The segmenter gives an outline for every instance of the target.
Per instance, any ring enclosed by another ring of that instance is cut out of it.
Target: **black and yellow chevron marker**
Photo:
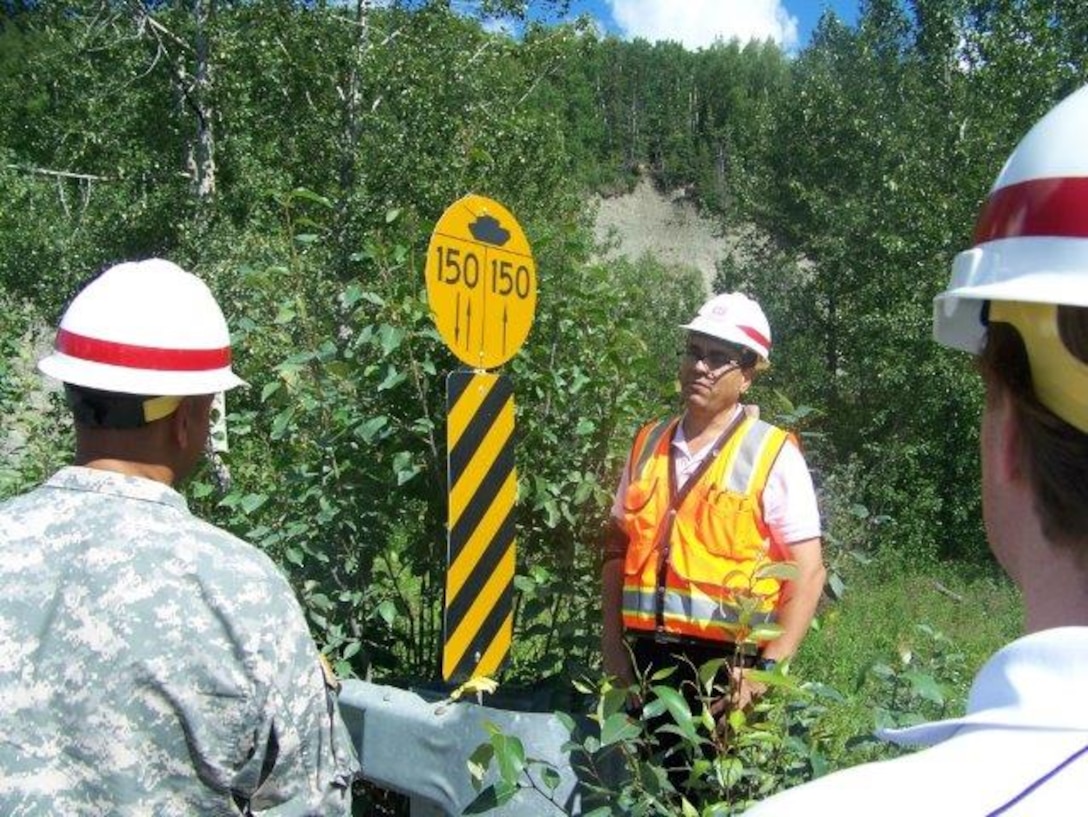
[[[455,371],[447,379],[448,445],[448,544],[444,615],[443,679],[448,680],[494,675],[505,658],[512,639],[513,580],[515,569],[515,534],[513,512],[516,495],[516,474],[514,462],[514,404],[512,387],[504,376],[481,372]]]

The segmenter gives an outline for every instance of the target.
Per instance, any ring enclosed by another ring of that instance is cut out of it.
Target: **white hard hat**
[[[1009,323],[1017,329],[1027,351],[1035,395],[1041,403],[1064,420],[1088,434],[1088,366],[1069,352],[1060,339],[1057,305],[1088,307],[1088,134],[1088,86],[1083,87],[1058,104],[1032,128],[1011,154],[993,187],[975,228],[975,247],[956,256],[949,288],[934,301],[934,334],[939,343],[978,354],[982,348],[987,321]]]
[[[681,328],[743,346],[753,350],[760,356],[759,368],[765,368],[768,364],[771,345],[771,333],[768,321],[758,303],[739,292],[716,295],[701,306],[697,315],[690,323],[682,325]]]
[[[976,226],[973,247],[955,256],[949,288],[934,299],[934,337],[944,345],[978,354],[985,334],[983,307],[988,300],[1088,306],[1088,85],[1066,98],[1034,125],[1010,156],[992,188]]]
[[[119,264],[103,272],[79,293],[64,313],[56,338],[54,352],[38,363],[40,371],[65,383],[108,392],[140,395],[185,396],[221,392],[245,383],[232,372],[229,332],[224,316],[208,287],[197,277],[165,259],[152,259]]]

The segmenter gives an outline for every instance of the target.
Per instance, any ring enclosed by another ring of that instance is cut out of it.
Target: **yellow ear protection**
[[[1057,320],[1057,308],[1056,304],[993,300],[989,302],[989,322],[1009,323],[1019,331],[1027,350],[1035,393],[1040,402],[1058,416],[1084,433],[1088,433],[1088,365],[1069,352],[1060,338]]]
[[[143,418],[146,423],[150,423],[174,413],[180,404],[182,398],[177,396],[161,396],[147,399],[143,403]]]
[[[171,415],[178,407],[183,398],[179,396],[140,397],[135,395],[107,392],[65,383],[65,392],[77,424],[91,428],[116,429],[134,429]]]

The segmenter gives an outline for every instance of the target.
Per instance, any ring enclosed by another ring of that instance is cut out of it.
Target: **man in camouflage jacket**
[[[335,697],[335,680],[324,668],[292,589],[269,558],[248,544],[193,516],[175,487],[196,465],[207,441],[212,394],[242,383],[230,368],[229,336],[220,310],[202,281],[168,262],[155,260],[112,267],[83,290],[64,314],[54,352],[39,364],[42,371],[63,381],[76,422],[76,462],[27,494],[0,504],[0,793],[2,814],[348,814],[358,763]]]

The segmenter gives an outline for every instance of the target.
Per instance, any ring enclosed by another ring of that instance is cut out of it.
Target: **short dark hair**
[[[1067,546],[1088,539],[1088,435],[1056,415],[1039,401],[1035,393],[1027,351],[1020,333],[1010,324],[991,321],[982,353],[978,359],[978,367],[988,386],[998,388],[1011,398],[1023,442],[1020,454],[1034,492],[1035,506],[1044,535],[1053,543]],[[1078,359],[1088,363],[1088,307],[1059,306],[1057,312],[1059,334],[1064,345]],[[1088,565],[1088,552],[1081,555]]]
[[[67,401],[72,411],[76,425],[85,428],[112,429],[133,429],[147,425],[144,416],[144,403],[148,396],[108,392],[66,383],[65,390]]]

